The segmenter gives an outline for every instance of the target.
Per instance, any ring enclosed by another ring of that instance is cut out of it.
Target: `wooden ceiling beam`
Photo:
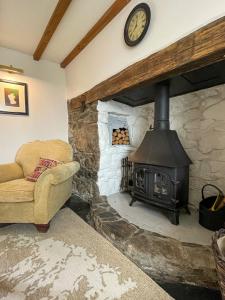
[[[127,90],[143,84],[151,84],[197,69],[225,59],[225,17],[223,17],[201,28],[158,52],[153,54],[146,58],[126,68],[120,72],[98,84],[88,91],[79,96],[72,98],[69,104],[72,109],[80,107],[82,102],[90,103],[99,100],[108,100],[117,95],[121,94]]]
[[[116,0],[111,6],[98,21],[85,36],[74,48],[66,57],[60,64],[62,68],[65,68],[87,45],[96,37],[98,33],[102,31],[107,24],[110,23],[113,18],[132,0]]]
[[[34,60],[40,60],[40,59],[50,40],[59,24],[65,13],[69,5],[72,1],[73,0],[59,0],[55,9],[48,23],[40,41],[33,55]]]

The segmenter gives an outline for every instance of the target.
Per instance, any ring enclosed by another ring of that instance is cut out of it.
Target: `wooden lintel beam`
[[[62,68],[65,68],[82,50],[96,37],[98,33],[102,31],[107,24],[110,23],[113,18],[132,0],[116,0],[111,6],[98,21],[85,36],[74,48],[66,57],[60,64]]]
[[[105,80],[83,94],[79,96],[72,98],[69,105],[73,109],[80,107],[82,101],[86,100],[86,103],[91,103],[98,100],[108,100],[113,96],[121,94],[129,89],[142,84],[151,84],[200,68],[225,59],[225,17],[223,17],[201,28],[160,51],[130,66],[113,76]]]
[[[68,7],[72,0],[59,0],[55,9],[48,23],[40,41],[33,55],[34,60],[36,60],[38,61],[41,57],[48,44],[56,29],[64,15]]]

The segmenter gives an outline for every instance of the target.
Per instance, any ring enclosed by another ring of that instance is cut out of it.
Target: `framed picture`
[[[0,113],[3,114],[27,115],[29,114],[28,103],[28,97],[27,84],[25,83],[10,81],[0,79]]]

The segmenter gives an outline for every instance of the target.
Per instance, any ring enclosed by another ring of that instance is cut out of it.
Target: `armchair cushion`
[[[16,163],[11,163],[7,164],[1,164],[0,167],[0,183],[5,182],[16,179],[22,178],[24,177],[22,168]]]
[[[4,183],[0,183],[0,202],[6,203],[7,202],[29,202],[34,200],[34,189],[35,183],[33,182],[28,181],[24,179],[19,179],[15,180],[12,180]]]

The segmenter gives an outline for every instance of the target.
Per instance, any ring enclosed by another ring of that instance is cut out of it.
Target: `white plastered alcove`
[[[121,165],[121,160],[129,154],[137,149],[149,127],[153,112],[151,104],[149,104],[139,107],[134,108],[114,101],[103,102],[99,100],[98,105],[98,130],[99,136],[100,158],[100,163],[98,175],[98,185],[101,195],[105,195],[107,196],[119,192],[122,174]],[[112,145],[111,140],[111,126],[109,120],[112,115],[127,121],[130,137],[130,145]]]

